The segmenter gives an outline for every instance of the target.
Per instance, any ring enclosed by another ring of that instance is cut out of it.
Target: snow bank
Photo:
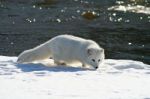
[[[53,66],[47,67],[41,64],[18,64],[16,63],[17,57],[12,57],[0,56],[0,99],[150,99],[150,65],[145,64],[141,62],[129,60],[115,60],[109,59],[105,60],[104,66],[97,70],[85,69],[78,67]],[[48,64],[48,62],[43,62],[44,64]]]

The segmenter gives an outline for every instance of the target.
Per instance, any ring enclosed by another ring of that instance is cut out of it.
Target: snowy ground
[[[129,60],[113,60],[109,59],[105,60],[105,62],[104,66],[100,68],[101,69],[94,71],[96,70],[85,69],[77,67],[65,67],[61,66],[53,67],[46,67],[41,64],[17,64],[16,61],[17,57],[12,57],[0,56],[0,99],[150,99],[150,65],[143,64],[142,62],[133,61]]]

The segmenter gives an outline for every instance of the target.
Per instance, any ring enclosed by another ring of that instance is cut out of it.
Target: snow
[[[0,99],[150,99],[150,65],[145,64],[141,62],[129,60],[122,60],[106,59],[104,65],[97,70],[88,69],[79,67],[54,66],[50,65],[52,62],[52,60],[47,61],[47,60],[40,63],[28,64],[16,64],[17,57],[0,56]]]

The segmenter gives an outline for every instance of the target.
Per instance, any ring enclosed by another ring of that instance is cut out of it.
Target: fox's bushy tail
[[[19,55],[18,58],[17,62],[20,63],[29,63],[35,61],[42,60],[50,58],[51,54],[49,46],[46,45],[48,44],[41,44],[41,45],[36,47],[32,49],[26,50]]]

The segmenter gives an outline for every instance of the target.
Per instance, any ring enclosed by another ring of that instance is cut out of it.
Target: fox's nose
[[[99,67],[97,66],[94,68],[97,69]]]

